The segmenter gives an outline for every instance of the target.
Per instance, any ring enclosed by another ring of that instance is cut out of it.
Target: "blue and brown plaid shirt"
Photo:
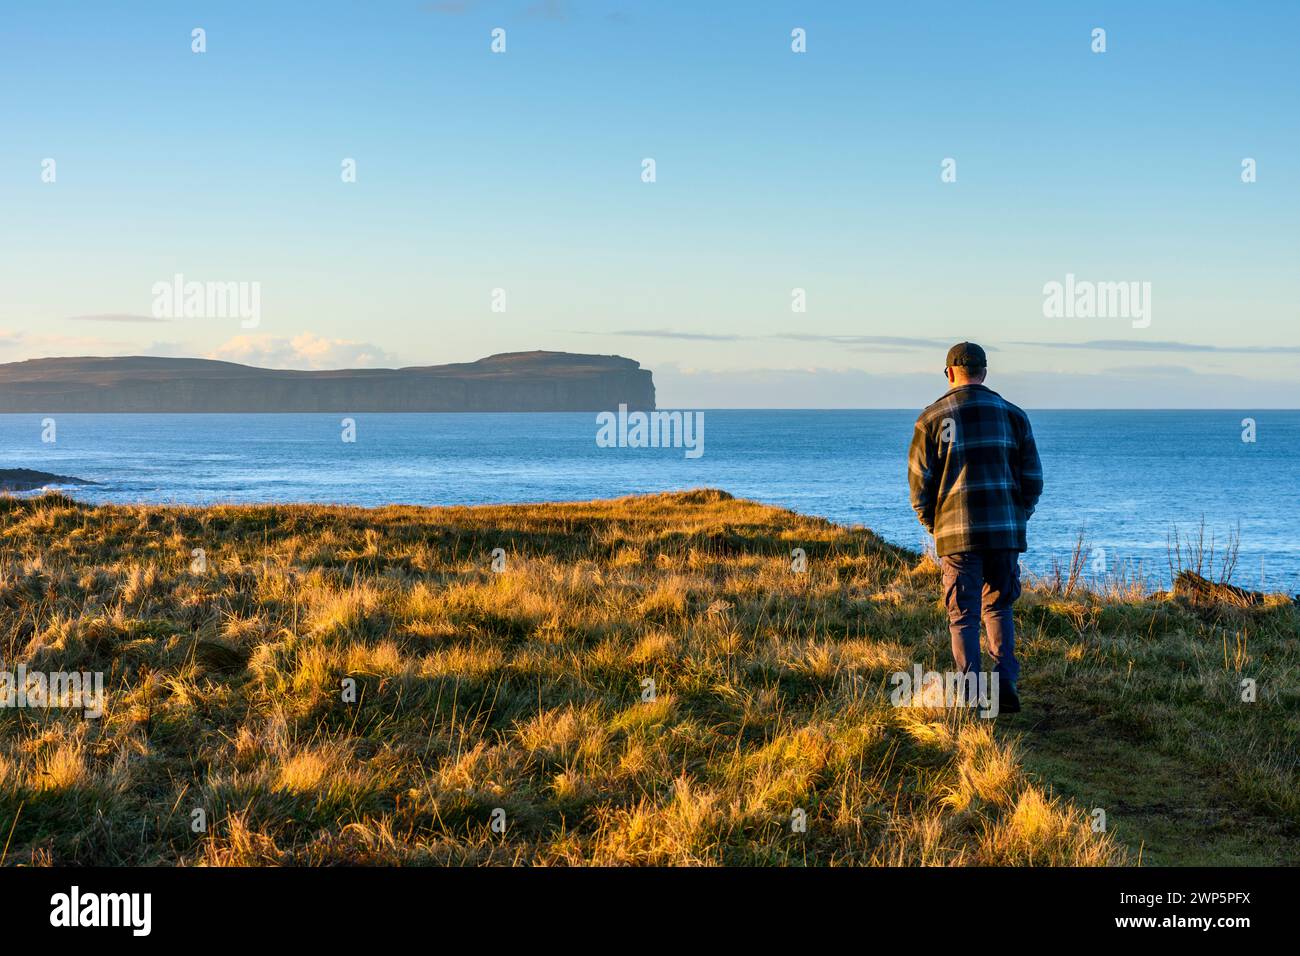
[[[1041,465],[1027,414],[982,384],[955,387],[919,415],[909,453],[909,478],[912,505],[922,523],[934,536],[938,556],[962,552],[998,549],[1027,550],[1026,523],[1034,510],[1044,486]]]

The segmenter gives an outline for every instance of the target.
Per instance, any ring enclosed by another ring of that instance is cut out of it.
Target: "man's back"
[[[924,526],[935,536],[936,552],[941,556],[963,552],[1004,549],[1026,551],[1026,522],[1034,509],[1044,486],[1041,466],[1027,414],[981,384],[965,384],[952,389],[919,415],[909,455],[909,477],[912,505]]]

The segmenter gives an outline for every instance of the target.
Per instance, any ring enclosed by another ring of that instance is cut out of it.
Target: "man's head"
[[[945,374],[951,386],[956,387],[971,384],[981,384],[987,375],[987,362],[984,350],[974,343],[963,342],[955,345],[948,352],[946,361]]]

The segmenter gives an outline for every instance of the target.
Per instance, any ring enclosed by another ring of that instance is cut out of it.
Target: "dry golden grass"
[[[0,653],[9,668],[103,671],[109,700],[99,721],[61,710],[0,710],[0,831],[11,834],[7,864],[680,864],[1111,865],[1135,860],[1124,840],[1088,827],[1095,795],[1080,766],[1049,762],[1032,722],[891,707],[888,674],[912,667],[947,668],[948,640],[934,565],[871,534],[707,491],[586,503],[475,508],[87,507],[60,496],[0,500]],[[1270,679],[1248,721],[1196,708],[1232,708],[1217,646],[1187,650],[1201,638],[1195,613],[1169,602],[1120,602],[1029,593],[1022,616],[1031,707],[1037,678],[1044,708],[1105,730],[1108,718],[1141,727],[1131,747],[1167,748],[1154,722],[1191,721],[1216,740],[1209,753],[1223,759],[1232,733],[1254,744],[1219,776],[1246,780],[1262,845],[1281,846],[1296,824],[1295,716],[1267,725],[1293,701],[1275,683],[1295,676],[1294,610],[1279,603],[1239,614]],[[1153,669],[1136,692],[1129,659]],[[1026,772],[1024,742],[1040,757],[1041,775]],[[794,547],[808,553],[807,574],[790,570]],[[505,570],[492,571],[493,549],[505,550]],[[194,548],[204,549],[207,568],[191,569]]]

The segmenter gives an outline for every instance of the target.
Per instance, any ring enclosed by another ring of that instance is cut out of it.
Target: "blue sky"
[[[10,4],[0,16],[0,262],[0,361],[66,354],[202,355],[283,367],[431,364],[536,348],[627,354],[654,370],[664,406],[919,406],[941,392],[943,355],[951,341],[970,338],[991,349],[992,385],[1026,406],[1300,406],[1300,163],[1298,5],[1291,3],[938,3],[592,2],[74,3]],[[187,280],[259,282],[262,320],[254,330],[222,317],[150,321],[153,284],[180,272]],[[1082,280],[1150,282],[1152,319],[1045,317],[1043,285],[1070,274]],[[791,52],[791,29],[806,30],[807,53]],[[506,53],[492,54],[490,32],[506,29]],[[1241,182],[1242,159],[1256,160],[1257,182]],[[191,52],[193,28],[206,30],[207,52]],[[793,288],[806,289],[807,312],[791,311]],[[343,159],[356,159],[357,182],[341,181]],[[641,181],[643,158],[656,160],[656,182]],[[940,181],[944,159],[956,160],[956,182]],[[1106,53],[1091,51],[1096,27],[1106,29]],[[44,159],[56,160],[56,182],[41,182]],[[505,290],[506,311],[490,310],[496,288]]]

